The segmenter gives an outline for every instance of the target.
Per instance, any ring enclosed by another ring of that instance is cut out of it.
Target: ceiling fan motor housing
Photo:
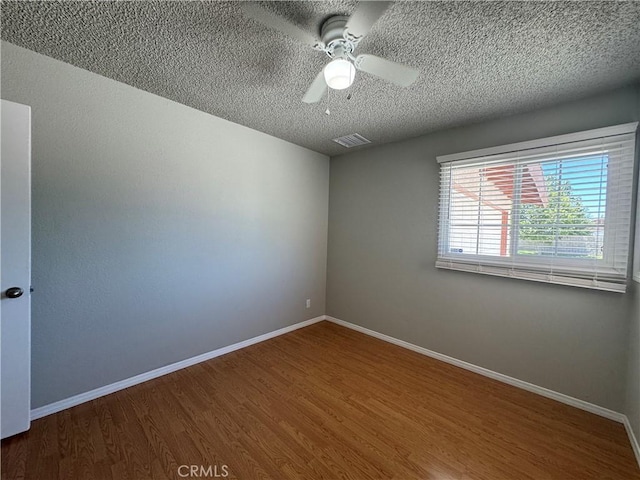
[[[321,32],[322,41],[325,46],[323,50],[332,58],[344,58],[349,56],[354,50],[356,46],[355,42],[345,38],[345,28],[349,17],[343,16],[333,16],[326,20],[322,25]]]

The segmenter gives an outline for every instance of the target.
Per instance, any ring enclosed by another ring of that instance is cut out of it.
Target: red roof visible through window
[[[538,204],[542,206],[546,206],[548,201],[548,194],[542,168],[540,164],[529,164],[523,166],[521,188],[520,203]],[[503,166],[489,167],[485,168],[483,172],[488,180],[492,182],[507,198],[513,199],[514,177],[515,165],[501,165]]]

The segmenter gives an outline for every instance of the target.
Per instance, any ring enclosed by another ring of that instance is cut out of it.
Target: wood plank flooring
[[[434,479],[535,480],[640,479],[640,473],[623,425],[458,368],[327,322],[322,322],[35,421],[30,431],[2,442],[2,480],[48,480],[61,479],[98,480],[209,478],[266,479]]]

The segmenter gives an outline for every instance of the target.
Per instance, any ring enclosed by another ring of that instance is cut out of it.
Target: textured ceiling
[[[333,156],[347,150],[330,139],[356,132],[379,144],[420,135],[430,131],[524,111],[580,97],[640,80],[640,2],[399,2],[392,5],[358,47],[357,53],[370,53],[418,68],[421,73],[416,83],[404,89],[359,72],[353,86],[344,91],[330,91],[329,99],[311,106],[300,101],[310,83],[326,62],[328,57],[244,16],[238,2],[167,1],[163,2],[45,2],[2,1],[2,39],[15,44],[226,119]],[[343,0],[316,2],[260,2],[266,7],[315,34],[323,20],[334,14],[350,14],[358,2]]]

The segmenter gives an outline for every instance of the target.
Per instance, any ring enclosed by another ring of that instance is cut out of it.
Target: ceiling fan
[[[354,82],[356,70],[371,74],[399,86],[406,87],[412,84],[419,74],[418,70],[369,54],[354,55],[355,49],[392,2],[378,1],[361,1],[351,16],[333,16],[324,21],[320,30],[320,40],[312,34],[301,29],[283,18],[253,2],[243,2],[242,7],[246,15],[268,27],[277,30],[326,54],[332,59],[315,78],[303,98],[304,103],[317,103],[324,97],[328,87],[339,90],[347,88]]]

